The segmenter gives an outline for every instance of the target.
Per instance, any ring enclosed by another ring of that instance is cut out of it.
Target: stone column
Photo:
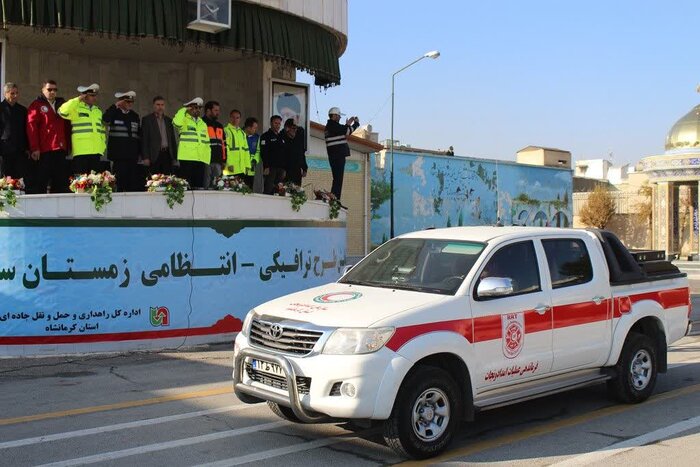
[[[653,226],[654,249],[664,250],[668,256],[672,251],[672,230],[673,226],[672,217],[673,197],[672,184],[669,182],[658,182],[654,191],[655,199],[654,205]]]

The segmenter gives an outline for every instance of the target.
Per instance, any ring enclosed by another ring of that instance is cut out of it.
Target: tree
[[[390,183],[383,180],[376,180],[372,179],[371,182],[370,196],[371,200],[371,219],[379,219],[380,217],[377,213],[382,204],[389,200],[392,196]]]
[[[610,192],[605,188],[599,185],[595,187],[594,191],[590,194],[587,201],[582,208],[579,214],[582,222],[587,226],[603,229],[610,221],[616,211],[615,201]]]

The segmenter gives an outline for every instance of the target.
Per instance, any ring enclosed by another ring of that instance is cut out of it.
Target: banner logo
[[[153,327],[169,326],[169,311],[167,307],[160,306],[162,307],[150,307],[150,322]]]

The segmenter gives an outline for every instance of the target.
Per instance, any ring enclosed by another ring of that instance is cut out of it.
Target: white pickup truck
[[[405,457],[424,458],[436,455],[447,447],[461,422],[472,420],[476,412],[605,381],[612,396],[626,403],[637,403],[650,397],[658,374],[667,370],[667,346],[689,332],[690,298],[687,277],[666,261],[644,261],[641,255],[633,256],[614,235],[606,231],[523,227],[461,227],[408,233],[383,244],[346,273],[339,281],[272,300],[250,311],[234,344],[233,384],[236,395],[245,403],[267,401],[273,412],[286,419],[306,423],[340,420],[383,421],[385,442]]]

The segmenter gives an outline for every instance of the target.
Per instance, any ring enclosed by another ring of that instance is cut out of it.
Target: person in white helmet
[[[345,166],[345,159],[350,155],[350,151],[347,141],[347,137],[358,128],[360,124],[358,116],[349,117],[346,121],[344,125],[340,123],[341,115],[343,115],[338,107],[333,107],[328,110],[329,118],[326,124],[325,133],[325,139],[327,152],[330,166],[332,171],[333,181],[331,191],[339,201],[341,196]]]

